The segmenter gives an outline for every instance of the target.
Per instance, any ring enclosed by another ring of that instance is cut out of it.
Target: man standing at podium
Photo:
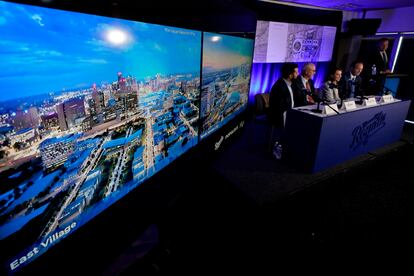
[[[377,50],[373,52],[372,57],[371,55],[370,60],[371,70],[373,65],[377,66],[376,67],[376,73],[380,75],[387,74],[391,73],[389,65],[389,59],[387,51],[389,46],[389,39],[387,38],[382,38],[378,41],[377,46]]]
[[[381,38],[377,43],[377,49],[372,52],[367,61],[368,69],[367,67],[368,73],[368,90],[370,90],[372,94],[382,94],[383,87],[385,80],[385,76],[391,72],[389,65],[389,56],[387,52],[389,45],[389,38]]]

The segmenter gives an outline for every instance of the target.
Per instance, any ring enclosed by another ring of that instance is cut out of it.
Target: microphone
[[[343,101],[344,101],[343,97],[340,97],[340,103],[337,104],[338,108],[341,109],[343,105]]]
[[[315,113],[322,113],[322,110],[318,107],[320,107],[320,103],[321,103],[327,106],[331,109],[337,114],[339,114],[339,112],[330,106],[331,105],[324,100],[325,99],[319,98],[318,99],[317,104],[317,108],[315,109],[310,110]],[[341,102],[341,107],[342,105],[342,100]]]

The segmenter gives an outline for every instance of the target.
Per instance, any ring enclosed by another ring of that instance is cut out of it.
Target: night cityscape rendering
[[[202,83],[200,115],[201,127],[200,134],[201,138],[205,138],[218,129],[244,110],[247,107],[248,99],[254,41],[250,39],[208,33],[204,33],[203,44]]]
[[[7,88],[7,93],[0,93],[0,240],[14,239],[19,241],[9,253],[9,270],[15,270],[26,264],[167,165],[197,143],[200,106],[200,78],[201,32],[169,27],[10,3],[0,2],[0,85]],[[240,68],[236,76],[245,73]]]

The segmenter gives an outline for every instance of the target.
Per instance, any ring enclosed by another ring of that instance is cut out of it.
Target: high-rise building
[[[16,130],[18,130],[23,129],[29,127],[29,125],[28,116],[26,116],[27,112],[26,110],[26,114],[24,110],[23,110],[16,110],[15,117],[14,115],[13,121],[13,125]]]
[[[62,131],[64,131],[68,129],[68,127],[66,121],[64,109],[64,103],[60,103],[62,104],[57,105],[57,110],[59,126]]]
[[[138,96],[136,92],[131,92],[126,95],[126,111],[133,111],[137,109],[138,105]]]
[[[109,100],[112,98],[112,93],[110,89],[108,88],[106,89],[102,92],[103,94],[103,103],[104,107],[107,107],[108,105]]]
[[[93,87],[92,97],[94,104],[94,109],[96,113],[96,114],[100,114],[102,112],[102,108],[104,105],[104,96],[102,91],[97,90],[96,85],[94,82]]]
[[[49,114],[45,114],[41,116],[41,120],[42,124],[45,129],[50,129],[50,128],[59,126],[59,118],[57,113],[51,113]]]
[[[210,112],[211,112],[214,102],[214,84],[210,84],[202,87],[201,107],[201,117],[207,117]]]
[[[131,76],[129,76],[125,79],[126,85],[126,91],[129,92],[138,92],[138,87],[137,82],[135,78]]]
[[[37,107],[30,107],[28,111],[28,112],[32,126],[33,127],[37,127],[40,123],[40,118]]]
[[[118,72],[118,82],[114,87],[113,83],[112,88],[116,87],[118,88],[113,95],[116,102],[116,110],[121,113],[132,112],[136,111],[138,106],[138,86],[137,82],[135,78],[131,76],[123,77],[121,72]]]
[[[77,97],[68,100],[58,105],[57,109],[59,121],[59,125],[62,131],[78,126],[77,125],[78,119],[85,117],[86,113],[85,112],[85,107],[83,98],[79,98]]]
[[[21,110],[21,109],[16,111],[16,116],[14,117],[13,124],[14,127],[17,131],[22,129],[29,128],[37,128],[40,122],[39,113],[38,115],[37,107],[30,107],[29,109]]]
[[[120,93],[116,94],[115,98],[116,102],[116,109],[121,110],[121,112],[125,113],[126,112],[132,112],[136,110],[138,106],[138,96],[136,92],[130,92],[128,93]]]
[[[126,80],[123,76],[122,78],[122,73],[120,72],[118,72],[118,90],[121,92],[123,92],[127,90],[126,87]]]

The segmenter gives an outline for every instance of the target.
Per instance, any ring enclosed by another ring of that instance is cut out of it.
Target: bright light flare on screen
[[[109,29],[106,34],[106,39],[112,44],[118,46],[126,44],[128,41],[128,34],[124,31],[120,29]]]
[[[217,42],[221,40],[221,37],[219,36],[212,36],[211,39],[212,42]]]

